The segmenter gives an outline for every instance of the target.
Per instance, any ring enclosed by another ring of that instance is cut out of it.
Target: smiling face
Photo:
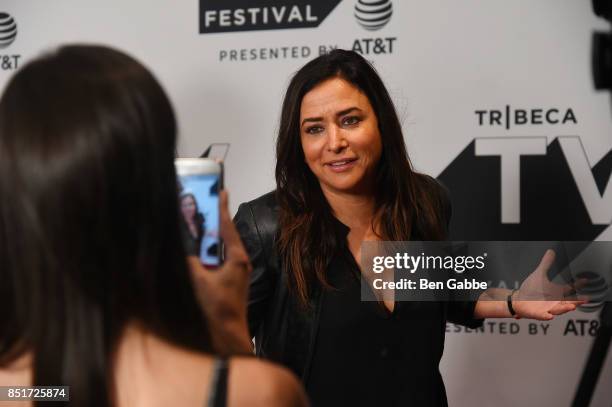
[[[300,116],[300,129],[301,141],[306,163],[318,180],[324,193],[328,192],[339,193],[372,194],[375,170],[382,154],[382,144],[376,115],[366,95],[355,86],[343,79],[336,77],[324,81],[305,94],[301,103]]]

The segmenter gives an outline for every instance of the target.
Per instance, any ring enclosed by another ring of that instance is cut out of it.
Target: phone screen
[[[178,176],[179,186],[179,205],[183,237],[188,255],[198,256],[204,266],[220,266],[220,256],[221,251],[219,233],[220,229],[219,220],[219,204],[220,174],[191,174]]]

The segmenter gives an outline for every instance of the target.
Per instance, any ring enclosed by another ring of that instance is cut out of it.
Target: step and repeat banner
[[[335,48],[353,49],[370,59],[383,78],[399,111],[410,155],[416,168],[441,180],[451,190],[453,203],[452,240],[612,240],[612,112],[609,93],[593,91],[591,72],[591,37],[594,30],[609,30],[609,24],[594,15],[589,1],[563,0],[329,0],[194,0],[175,2],[161,0],[99,1],[67,0],[1,0],[0,5],[0,90],[20,66],[43,52],[65,43],[100,43],[116,47],[138,58],[156,74],[173,100],[180,126],[179,156],[198,156],[213,142],[231,143],[226,162],[226,184],[230,190],[232,209],[274,188],[274,143],[283,93],[292,74],[310,59]],[[569,406],[598,326],[597,312],[577,311],[550,322],[489,320],[478,331],[448,324],[446,348],[441,366],[451,406],[496,405]],[[607,358],[592,405],[609,406],[612,401],[612,356]],[[511,288],[518,282],[508,281],[503,284]]]

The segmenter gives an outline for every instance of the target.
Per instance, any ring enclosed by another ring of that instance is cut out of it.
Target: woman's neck
[[[375,207],[375,199],[373,195],[369,194],[355,194],[339,192],[322,187],[323,193],[338,220],[352,229],[358,228],[369,227],[372,223]]]

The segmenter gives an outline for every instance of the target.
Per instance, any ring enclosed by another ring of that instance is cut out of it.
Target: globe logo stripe
[[[17,25],[15,21],[9,14],[0,11],[0,49],[7,47],[13,43],[17,35]]]
[[[386,25],[391,19],[393,12],[392,2],[389,0],[358,0],[354,7],[354,15],[358,23],[367,30],[371,31],[379,29]]]
[[[389,12],[385,14],[384,15],[371,18],[361,18],[361,21],[364,22],[381,22],[387,20],[392,14],[392,12]]]
[[[356,12],[365,13],[363,14],[375,13],[379,13],[383,12],[392,11],[392,5],[391,3],[386,6],[380,7],[376,7],[378,8],[369,10],[367,9],[363,9],[358,3],[355,7]]]
[[[377,6],[389,3],[389,0],[360,0],[359,3],[360,4],[370,6]]]
[[[13,21],[13,24],[7,28],[4,28],[0,23],[0,33],[15,32],[16,32],[16,25]]]

